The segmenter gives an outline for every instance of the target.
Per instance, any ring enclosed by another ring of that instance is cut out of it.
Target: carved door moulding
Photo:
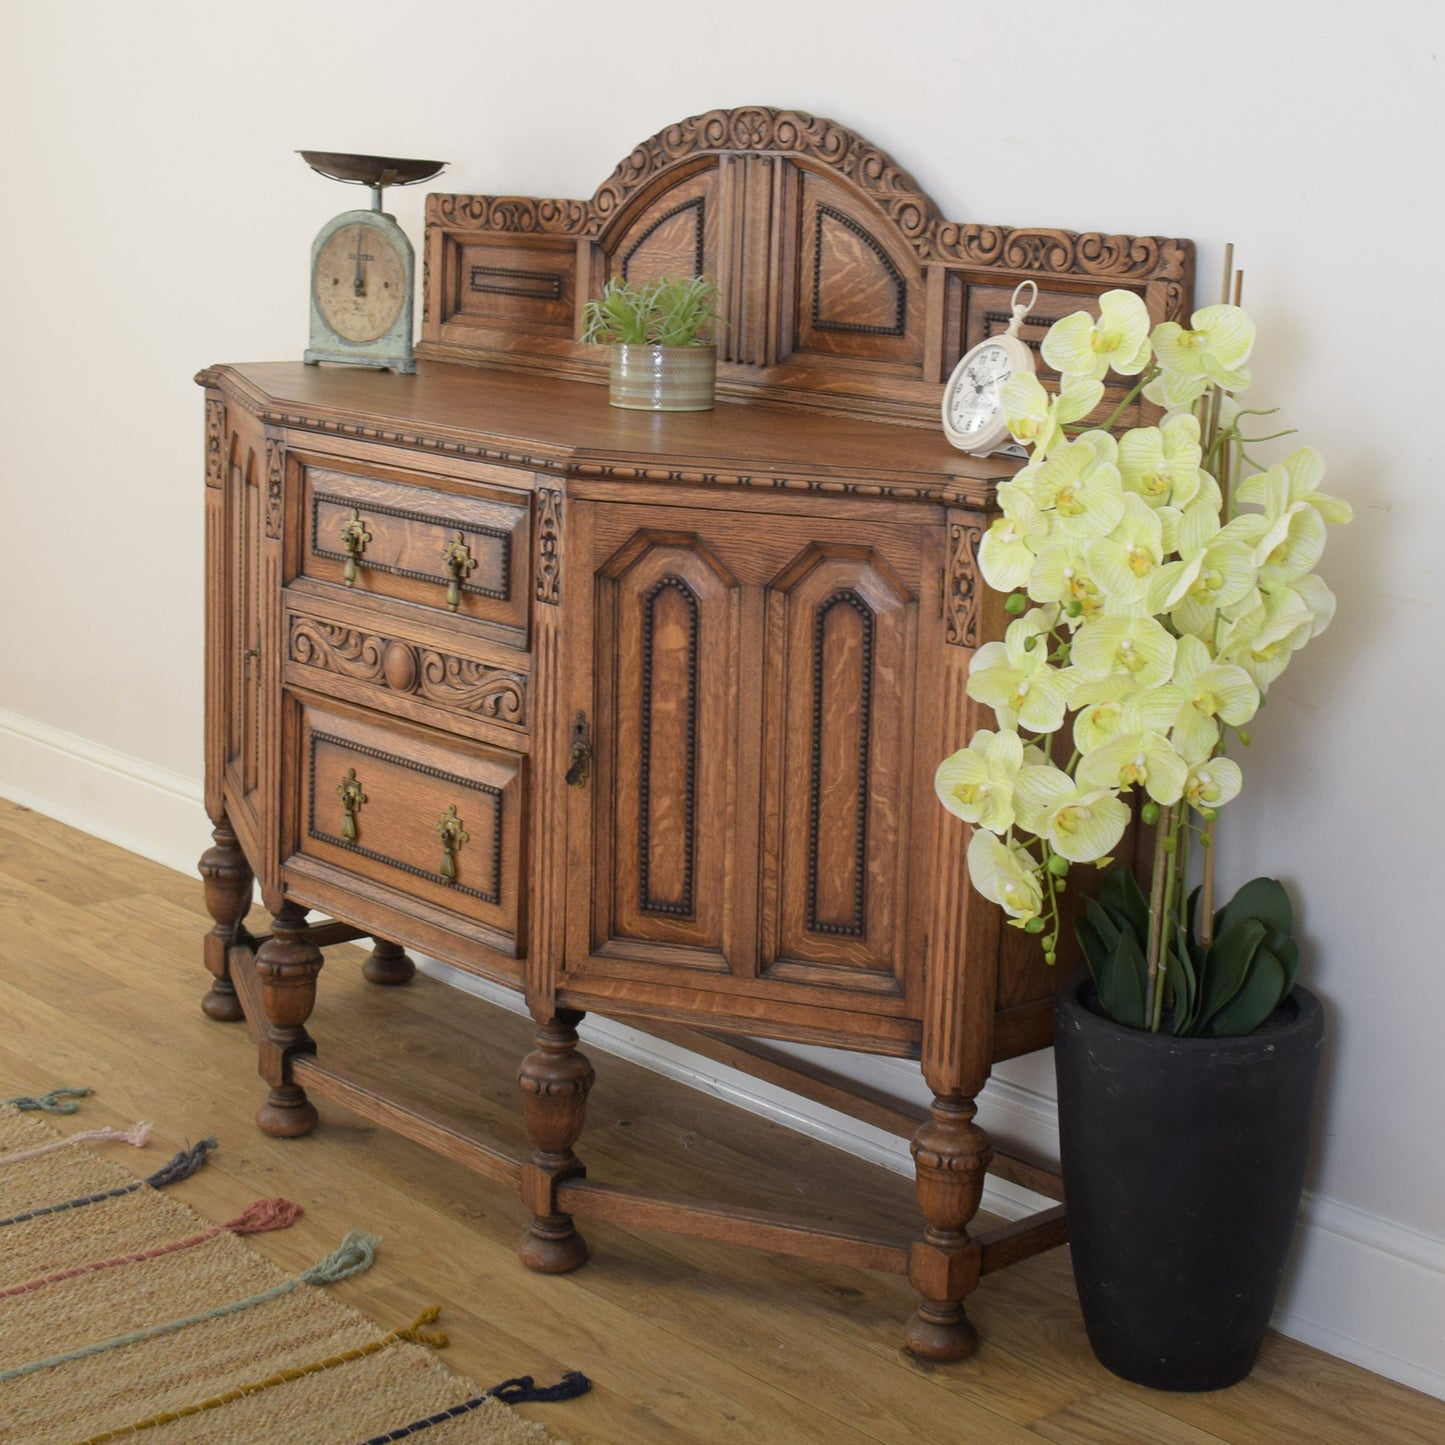
[[[1037,281],[1044,300],[1028,338],[1037,343],[1052,318],[1093,305],[1105,290],[1127,287],[1143,297],[1154,321],[1186,318],[1192,293],[1195,248],[1189,240],[948,221],[902,166],[846,126],[798,111],[751,106],[703,113],[670,125],[633,149],[587,201],[441,194],[427,197],[427,289],[421,355],[437,359],[505,364],[587,381],[606,379],[600,348],[578,343],[580,307],[611,276],[709,269],[720,282],[720,392],[922,425],[935,425],[942,383],[963,351],[1007,323],[1006,297],[1023,278]]]

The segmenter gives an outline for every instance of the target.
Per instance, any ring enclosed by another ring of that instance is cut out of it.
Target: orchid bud
[[[1005,610],[1008,615],[1019,616],[1026,610],[1028,603],[1027,597],[1022,593],[1017,592],[1010,595],[1005,603]]]
[[[1144,804],[1141,810],[1142,821],[1149,826],[1155,825],[1158,821],[1161,811],[1157,802],[1150,800]]]
[[[1065,878],[1069,870],[1069,861],[1057,854],[1052,854],[1048,860],[1047,867],[1050,874],[1059,879]]]
[[[1044,928],[1044,922],[1041,918],[1035,917],[1028,920],[1024,925],[1024,931],[1030,934],[1038,934],[1043,932]]]

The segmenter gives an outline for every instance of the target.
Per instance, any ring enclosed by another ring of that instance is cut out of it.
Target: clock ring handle
[[[1038,300],[1038,287],[1032,279],[1025,279],[1016,286],[1010,301],[1011,319],[1006,332],[1007,336],[1016,337],[1024,320]],[[1020,295],[1027,287],[1031,293],[1027,302],[1020,301]]]

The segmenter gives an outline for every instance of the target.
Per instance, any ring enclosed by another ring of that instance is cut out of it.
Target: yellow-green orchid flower
[[[1206,307],[1193,313],[1189,331],[1172,322],[1165,322],[1154,328],[1150,338],[1155,356],[1166,377],[1172,375],[1192,382],[1203,378],[1206,384],[1194,394],[1200,395],[1210,382],[1232,393],[1249,386],[1250,374],[1246,366],[1255,341],[1255,325],[1241,308],[1222,304]],[[1180,405],[1181,400],[1171,400],[1169,405]]]
[[[1221,638],[1218,653],[1220,661],[1237,664],[1247,672],[1263,695],[1286,668],[1294,651],[1303,646],[1315,632],[1316,613],[1295,588],[1277,587],[1255,591],[1252,605],[1242,605],[1234,610]]]
[[[1250,594],[1257,580],[1253,546],[1224,533],[1219,524],[1218,503],[1202,495],[1179,516],[1175,540],[1178,558],[1163,565],[1152,577],[1147,599],[1148,609],[1156,615],[1167,613],[1177,632],[1209,638],[1220,609],[1232,607]]]
[[[1124,490],[1137,494],[1153,507],[1171,506],[1182,509],[1194,501],[1202,486],[1200,433],[1198,419],[1190,413],[1181,413],[1165,420],[1161,426],[1130,429],[1119,441],[1118,463]]]
[[[1026,584],[1034,565],[1036,554],[1046,545],[1051,529],[1049,516],[1038,508],[1027,491],[1013,482],[998,487],[997,495],[1003,514],[992,523],[982,539],[978,554],[980,569],[989,585],[1000,592],[1010,592]]]
[[[966,747],[945,758],[935,772],[934,790],[945,808],[967,822],[1001,834],[1013,827],[1015,815],[1014,802],[1015,779],[1026,765],[1044,761],[1037,749],[1026,750],[1016,731],[978,729]]]
[[[1318,485],[1326,472],[1323,460],[1313,447],[1302,447],[1266,472],[1254,475],[1241,482],[1235,494],[1237,503],[1263,506],[1267,516],[1276,517],[1292,505],[1303,503],[1312,506],[1326,523],[1343,524],[1353,519],[1353,509],[1348,501],[1319,492]]]
[[[1188,771],[1187,766],[1161,732],[1152,729],[1124,733],[1090,752],[1081,759],[1075,771],[1080,787],[1115,788],[1125,792],[1141,786],[1150,798],[1164,806],[1177,802],[1183,793]]]
[[[1042,890],[1039,865],[1027,851],[1017,844],[1006,844],[991,832],[977,829],[970,840],[966,863],[970,881],[982,896],[1003,908],[1012,921],[1012,926],[1022,927],[1038,915],[1042,906]]]
[[[1085,548],[1090,571],[1107,598],[1121,602],[1138,602],[1146,598],[1151,580],[1163,563],[1165,552],[1161,516],[1141,497],[1133,492],[1124,494],[1124,515],[1109,536],[1092,539]]]
[[[1099,405],[1104,393],[1103,383],[1087,378],[1065,378],[1058,395],[1051,397],[1031,372],[1020,372],[1011,377],[1002,389],[1001,399],[1008,428],[1014,440],[1022,445],[1031,447],[1033,460],[1041,461],[1066,439],[1063,427],[1082,418]]]
[[[1175,749],[1187,762],[1197,763],[1211,756],[1218,742],[1221,722],[1239,728],[1253,717],[1259,706],[1259,689],[1246,671],[1237,665],[1215,662],[1206,643],[1191,635],[1179,639],[1172,683],[1184,695],[1174,718],[1172,740]]]
[[[1020,775],[1016,787],[1016,803],[1020,824],[1049,843],[1053,851],[1072,862],[1090,862],[1107,855],[1119,841],[1129,820],[1129,810],[1109,788],[1081,789],[1068,774],[1052,766],[1032,768]]]
[[[1055,449],[1033,479],[1033,492],[1041,508],[1054,513],[1054,524],[1061,535],[1081,540],[1107,535],[1117,526],[1124,513],[1124,494],[1116,461],[1118,447],[1110,433],[1091,431]]]
[[[1061,621],[1072,630],[1089,618],[1103,614],[1104,596],[1090,575],[1087,562],[1079,545],[1071,540],[1052,542],[1039,551],[1027,582],[1029,596],[1036,602],[1059,604],[1062,610]]]
[[[1044,359],[1066,377],[1082,377],[1102,381],[1111,367],[1119,375],[1137,375],[1150,360],[1149,321],[1146,305],[1136,293],[1115,289],[1100,296],[1100,314],[1097,321],[1086,311],[1077,312],[1054,323],[1044,339],[1041,349]]]
[[[1061,726],[1074,679],[1048,663],[1048,632],[1057,620],[1057,608],[1037,609],[1010,625],[1002,642],[988,642],[974,654],[966,687],[969,696],[993,708],[1000,725],[1007,730],[1021,725],[1036,733],[1052,733]]]
[[[1197,810],[1218,809],[1237,796],[1242,788],[1242,772],[1237,763],[1226,757],[1220,756],[1203,760],[1192,765],[1189,770],[1184,793],[1190,805]]]
[[[1107,615],[1102,616],[1085,623],[1074,636],[1071,649],[1072,666],[1087,678],[1102,679],[1116,674],[1132,679],[1138,689],[1144,691],[1168,682],[1173,670],[1177,641],[1154,616]]]

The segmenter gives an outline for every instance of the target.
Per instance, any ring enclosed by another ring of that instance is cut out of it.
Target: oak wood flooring
[[[199,883],[19,807],[0,801],[0,1097],[81,1082],[98,1091],[66,1129],[152,1118],[164,1149],[215,1132],[222,1146],[206,1169],[175,1192],[212,1219],[228,1218],[258,1195],[285,1193],[308,1211],[295,1228],[251,1241],[286,1269],[304,1268],[354,1226],[385,1236],[377,1267],[336,1292],[388,1328],[407,1323],[423,1305],[440,1302],[452,1343],[443,1358],[485,1386],[524,1372],[545,1380],[577,1367],[593,1378],[593,1393],[566,1405],[521,1407],[578,1444],[654,1442],[951,1442],[1008,1445],[1045,1441],[1208,1445],[1212,1442],[1439,1442],[1445,1439],[1445,1404],[1284,1338],[1271,1335],[1253,1377],[1231,1391],[1178,1397],[1129,1386],[1105,1372],[1090,1356],[1062,1250],[988,1277],[969,1303],[985,1343],[976,1359],[946,1368],[924,1365],[899,1350],[901,1326],[914,1304],[905,1280],[583,1221],[594,1257],[578,1274],[552,1279],[524,1271],[514,1253],[528,1215],[506,1190],[321,1100],[322,1128],[304,1141],[267,1139],[251,1123],[263,1092],[244,1027],[215,1024],[201,1014],[200,938],[209,925]],[[579,1151],[594,1178],[758,1207],[793,1206],[860,1225],[914,1217],[910,1183],[613,1057],[593,1051],[598,1077]],[[514,1070],[531,1042],[527,1022],[421,977],[405,989],[377,989],[360,979],[358,947],[330,949],[311,1026],[323,1058],[381,1081],[426,1075],[430,1103],[523,1152]],[[367,1041],[385,1033],[396,1045],[390,1060],[369,1060]]]

